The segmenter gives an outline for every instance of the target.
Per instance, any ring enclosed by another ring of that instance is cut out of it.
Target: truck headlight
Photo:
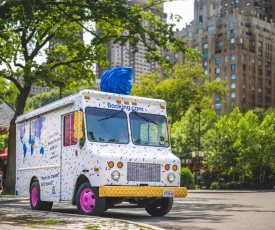
[[[111,176],[113,180],[118,181],[120,177],[120,175],[119,171],[116,171],[112,172]]]
[[[170,173],[167,178],[169,182],[173,182],[175,179],[175,175],[172,173]]]

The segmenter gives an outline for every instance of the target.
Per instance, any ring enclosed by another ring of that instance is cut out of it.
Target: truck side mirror
[[[74,138],[78,140],[82,138],[83,137],[83,133],[82,129],[83,125],[83,112],[81,111],[75,111],[74,114]]]

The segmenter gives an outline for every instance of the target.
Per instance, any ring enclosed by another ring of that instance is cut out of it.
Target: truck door
[[[62,140],[61,171],[61,200],[66,201],[71,200],[73,195],[74,187],[76,180],[80,172],[79,173],[80,168],[78,164],[79,160],[80,149],[78,144],[78,140],[75,137],[75,113],[71,113],[66,115],[62,118],[63,133],[62,137],[63,141]]]

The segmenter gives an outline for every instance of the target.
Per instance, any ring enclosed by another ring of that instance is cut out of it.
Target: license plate
[[[164,190],[163,193],[163,197],[174,197],[174,191],[166,190]]]

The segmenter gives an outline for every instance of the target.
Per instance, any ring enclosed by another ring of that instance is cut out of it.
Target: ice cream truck
[[[130,207],[143,207],[151,216],[164,216],[171,210],[174,197],[186,197],[187,189],[180,186],[180,160],[172,153],[167,122],[166,104],[164,100],[147,98],[88,90],[83,90],[78,93],[64,98],[18,117],[16,121],[16,195],[21,196],[29,196],[31,208],[35,210],[51,210],[53,202],[66,202],[77,206],[78,212],[82,214],[99,216],[110,208],[118,208],[127,201]]]

